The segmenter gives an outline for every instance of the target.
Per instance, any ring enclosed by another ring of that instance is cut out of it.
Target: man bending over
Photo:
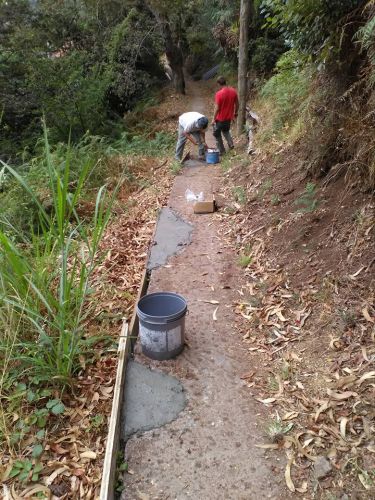
[[[207,117],[197,112],[188,112],[180,115],[178,122],[178,137],[175,156],[176,160],[182,161],[183,151],[187,140],[198,146],[199,157],[200,161],[205,159],[205,150],[207,149],[207,145],[205,141],[205,132],[208,125],[208,121]]]

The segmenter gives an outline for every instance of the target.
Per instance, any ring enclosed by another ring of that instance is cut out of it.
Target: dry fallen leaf
[[[344,417],[343,416],[340,422],[340,433],[344,440],[346,440],[346,426],[348,422],[348,418]]]
[[[303,481],[302,485],[300,486],[302,487],[296,488],[296,490],[297,492],[302,493],[306,493],[308,488],[308,484],[307,481]]]
[[[287,486],[290,491],[295,492],[295,487],[291,478],[291,467],[293,463],[294,459],[294,458],[293,454],[289,459],[285,470],[285,478]]]
[[[359,270],[354,273],[354,274],[348,276],[352,279],[355,279],[365,268],[365,266],[362,266]]]
[[[80,454],[80,458],[95,459],[96,459],[97,455],[95,452],[89,450]]]
[[[217,306],[213,313],[213,320],[216,321],[217,321],[217,317],[216,313],[217,313],[218,308]]]
[[[356,384],[359,386],[366,380],[373,378],[375,378],[375,371],[370,371],[361,376],[361,377],[357,382]]]
[[[323,402],[323,403],[318,409],[315,414],[315,415],[314,419],[316,423],[321,413],[325,412],[331,406],[329,401],[327,400]]]
[[[287,420],[291,420],[298,417],[299,416],[299,412],[295,411],[291,411],[291,412],[286,413],[282,418],[283,421]]]
[[[258,401],[264,404],[270,404],[276,401],[276,398],[272,397],[270,398],[262,399],[254,398]]]
[[[275,450],[280,448],[280,446],[278,444],[274,443],[270,444],[266,444],[254,445],[258,448],[265,449],[273,449]]]
[[[368,311],[368,309],[367,307],[362,309],[362,313],[364,317],[368,322],[375,323],[375,322],[374,318],[371,317]]]
[[[44,481],[47,486],[51,485],[58,476],[63,473],[70,469],[69,468],[69,467],[65,465],[62,466],[58,468],[47,477]]]
[[[327,389],[327,393],[331,398],[336,400],[341,401],[348,399],[351,397],[355,397],[359,395],[356,392],[348,391],[341,393],[335,392],[330,389]]]

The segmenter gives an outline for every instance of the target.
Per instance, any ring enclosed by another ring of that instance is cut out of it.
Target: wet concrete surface
[[[133,434],[146,431],[160,427],[174,420],[184,408],[186,404],[186,396],[183,386],[176,378],[155,370],[152,370],[145,366],[134,361],[130,360],[127,366],[125,393],[124,401],[122,411],[123,418],[121,424],[122,439],[126,440]]]
[[[182,250],[184,246],[188,245],[190,243],[193,226],[186,222],[171,209],[167,207],[161,209],[158,221],[154,240],[149,260],[146,268],[149,270],[155,269],[166,264],[169,258]]]

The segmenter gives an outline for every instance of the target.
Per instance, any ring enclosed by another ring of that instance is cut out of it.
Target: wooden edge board
[[[135,339],[138,335],[139,327],[139,322],[136,310],[137,303],[146,293],[148,287],[151,272],[148,270],[146,265],[142,275],[141,283],[139,287],[135,306],[131,320],[129,324],[124,320],[121,332],[118,349],[118,363],[110,421],[107,438],[100,493],[100,500],[113,500],[116,477],[116,464],[120,433],[120,423],[121,411],[125,382],[128,354],[132,351],[131,347]],[[155,227],[151,243],[154,241],[157,227],[157,221]]]
[[[120,420],[124,386],[128,356],[130,349],[130,340],[128,323],[124,320],[121,332],[118,349],[118,362],[115,386],[113,396],[112,408],[107,438],[100,493],[100,500],[113,500],[114,496],[114,491],[116,476],[116,467],[117,453],[119,444],[120,426]]]
[[[134,343],[134,339],[137,337],[139,329],[139,322],[138,317],[136,312],[136,308],[139,301],[146,293],[149,282],[149,276],[150,272],[146,268],[143,273],[141,283],[138,292],[132,317],[129,325],[129,329],[130,335],[132,339],[132,343]]]

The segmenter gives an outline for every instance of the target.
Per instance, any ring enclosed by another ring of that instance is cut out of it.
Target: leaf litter
[[[244,210],[222,218],[221,237],[229,244],[237,243],[238,254],[251,247],[251,262],[244,272],[243,281],[238,291],[239,299],[233,306],[237,315],[242,342],[247,345],[248,354],[257,358],[251,364],[263,368],[250,373],[251,388],[254,399],[276,414],[281,413],[281,421],[292,420],[296,424],[274,442],[260,443],[256,446],[274,452],[286,451],[285,482],[290,492],[307,493],[315,497],[318,485],[312,474],[317,459],[326,457],[333,470],[323,477],[324,488],[335,488],[338,493],[361,487],[375,494],[375,416],[374,408],[375,394],[375,306],[372,280],[362,283],[366,265],[359,265],[354,273],[345,275],[340,269],[325,275],[318,271],[303,283],[296,284],[277,262],[269,247],[274,232],[263,226],[265,236],[258,230],[254,236],[247,230],[252,214]],[[372,244],[368,236],[370,229],[363,227],[362,253]],[[286,219],[283,224],[296,223],[297,219],[290,216],[290,222]],[[342,316],[340,323],[338,311],[343,311]],[[373,224],[373,218],[369,217],[368,224]],[[247,373],[240,378],[247,380]],[[330,290],[323,295],[322,289]],[[229,171],[227,177],[235,175]],[[360,248],[356,240],[356,251]]]
[[[46,498],[84,498],[88,500],[98,498],[99,494],[112,397],[117,367],[117,349],[104,349],[99,342],[95,347],[92,359],[80,359],[82,369],[74,383],[72,392],[66,391],[63,396],[64,414],[48,419],[41,458],[33,460],[34,466],[30,463],[31,470],[25,482],[20,482],[10,476],[16,460],[11,450],[3,449],[0,475],[6,500],[36,498],[43,493]],[[133,167],[136,181],[133,186],[125,185],[119,195],[116,217],[109,226],[102,241],[101,250],[106,256],[97,270],[92,283],[92,301],[96,306],[95,313],[86,326],[87,336],[96,335],[98,330],[105,331],[117,342],[122,320],[131,317],[156,222],[158,208],[165,204],[172,180],[169,168],[169,161],[164,163],[155,177],[150,166],[155,162],[154,158],[138,157]],[[137,188],[137,181],[146,178],[152,178],[152,188]],[[38,480],[40,484],[31,482],[32,467],[39,464]],[[28,450],[26,446],[24,455],[17,455],[18,460],[27,460]],[[135,160],[127,157],[126,162]]]

